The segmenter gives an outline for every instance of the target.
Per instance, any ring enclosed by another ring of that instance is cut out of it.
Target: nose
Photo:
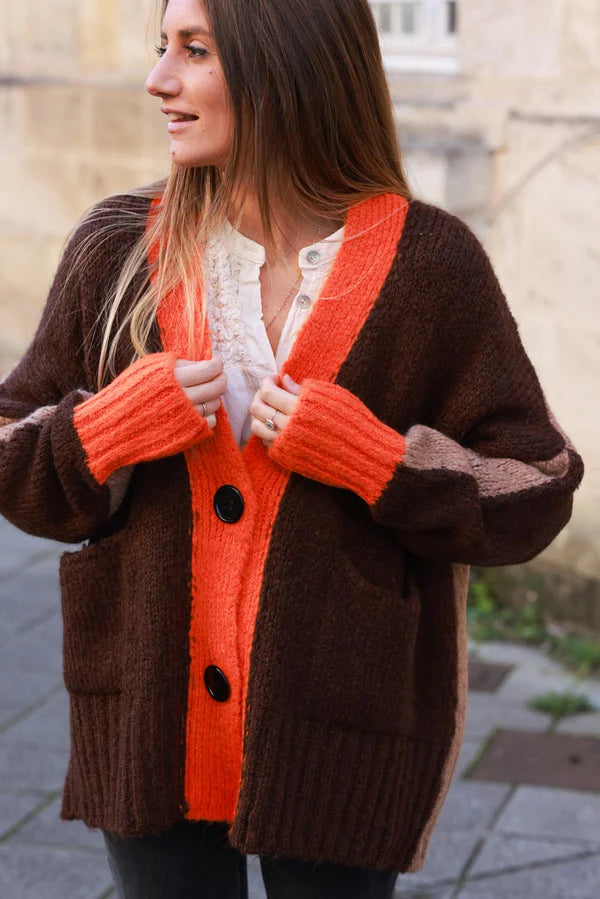
[[[172,65],[167,59],[167,54],[164,54],[156,63],[148,75],[145,84],[145,89],[150,95],[161,97],[165,95],[174,96],[181,90],[181,83]]]

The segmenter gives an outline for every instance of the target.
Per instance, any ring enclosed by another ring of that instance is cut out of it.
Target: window
[[[393,2],[377,2],[371,3],[380,34],[391,35],[405,35],[416,34],[420,29],[420,19],[423,3],[418,0],[397,0]]]
[[[456,0],[447,0],[446,5],[446,32],[449,34],[456,34],[457,30],[457,4]]]
[[[372,0],[371,5],[379,33],[383,56],[387,67],[398,70],[450,72],[458,71],[458,0]]]

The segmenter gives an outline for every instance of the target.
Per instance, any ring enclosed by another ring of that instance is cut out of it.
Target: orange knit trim
[[[164,352],[148,354],[130,365],[103,389],[74,407],[73,422],[85,452],[89,470],[99,484],[103,484],[114,470],[130,464],[161,458],[174,454],[203,439],[211,433],[208,423],[191,404],[174,374],[174,353]]]
[[[369,504],[374,504],[392,477],[405,452],[405,438],[380,420],[361,400],[341,385],[315,379],[304,379],[297,403],[285,428],[275,439],[268,453],[279,464],[305,476],[333,486],[353,490]]]
[[[263,586],[263,573],[273,526],[291,473],[271,459],[262,441],[254,433],[241,451],[236,442],[223,405],[219,407],[212,439],[185,452],[190,482],[193,520],[190,643],[190,670],[186,727],[185,818],[233,821],[242,780],[242,755],[251,647]],[[382,194],[353,206],[348,212],[344,240],[317,302],[297,335],[280,375],[288,370],[296,382],[308,377],[333,381],[380,292],[395,255],[408,208],[407,200],[393,194]],[[183,290],[177,289],[162,299],[157,312],[163,347],[187,359],[177,328],[184,310]],[[222,522],[213,509],[214,492],[225,483],[237,487],[245,501],[242,517],[233,524]],[[225,702],[217,702],[208,694],[202,677],[208,664],[218,665],[226,674],[232,693]],[[196,359],[208,359],[213,355],[208,332],[196,348]],[[152,247],[148,248],[149,262],[157,257]],[[203,298],[198,296],[198,311]]]

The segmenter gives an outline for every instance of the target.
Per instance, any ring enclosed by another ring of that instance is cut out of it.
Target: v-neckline
[[[259,332],[257,336],[263,350],[263,360],[267,360],[271,368],[278,372],[278,354],[282,341],[287,335],[294,310],[293,305],[301,287],[299,287],[289,308],[279,336],[277,347],[273,349],[264,319],[262,298],[263,291],[260,278],[265,260],[265,250],[263,245],[245,235],[226,218],[223,222],[223,238],[226,251],[258,267],[258,276],[259,286],[257,299],[258,327]],[[332,244],[342,240],[345,234],[346,220],[342,225],[319,240],[305,246],[298,251],[298,262],[302,275],[301,284],[305,282],[306,272],[302,267],[302,257],[316,248],[329,265],[330,271],[333,262],[341,247],[332,247]]]
[[[307,377],[333,381],[380,291],[397,249],[409,205],[405,198],[393,193],[383,193],[358,202],[348,209],[342,243],[308,317],[300,327],[287,357],[278,373],[281,379],[286,372],[299,383]],[[176,351],[178,358],[189,358],[185,338],[188,328],[176,329],[184,310],[183,291],[180,284],[160,300],[157,316],[163,350]],[[242,448],[237,443],[225,408],[222,403],[216,413],[217,421],[215,430],[222,430],[223,450],[234,454],[245,469],[256,458],[256,454],[266,454],[266,449],[258,435],[252,433]],[[201,302],[194,307],[195,351],[193,357],[199,361],[212,358],[213,350],[209,327],[205,328],[202,341],[198,340],[201,318]],[[151,270],[156,259],[156,247],[148,246],[148,259]],[[160,202],[160,195],[151,201],[148,218],[147,232],[152,211]],[[342,304],[344,315],[339,314]]]

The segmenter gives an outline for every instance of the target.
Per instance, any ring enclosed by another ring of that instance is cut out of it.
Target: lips
[[[161,106],[161,112],[169,117],[170,121],[193,121],[198,119],[197,115],[185,112],[185,111],[170,107]]]
[[[176,134],[180,132],[184,132],[187,128],[195,123],[196,119],[192,117],[184,120],[175,120],[169,121],[167,126],[167,130],[171,135]]]

